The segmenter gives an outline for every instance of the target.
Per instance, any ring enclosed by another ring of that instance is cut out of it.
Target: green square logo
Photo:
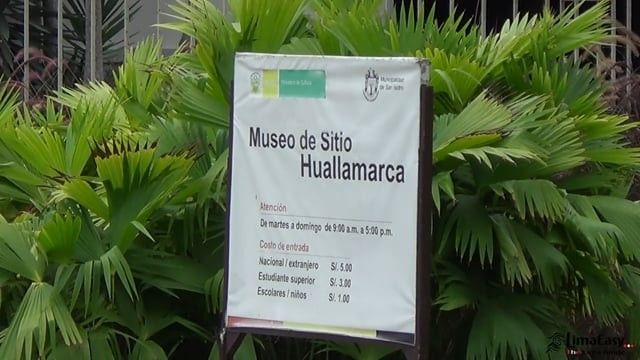
[[[326,98],[326,75],[324,70],[281,70],[279,75],[279,93],[280,97],[291,97],[314,98]]]

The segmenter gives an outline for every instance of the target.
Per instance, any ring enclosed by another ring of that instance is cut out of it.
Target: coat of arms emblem
[[[374,70],[370,68],[367,72],[365,76],[365,86],[363,92],[364,96],[366,100],[372,102],[376,100],[379,94],[379,83],[380,79],[378,74]]]
[[[250,77],[251,93],[256,94],[260,93],[261,78],[260,73],[256,72],[255,72],[250,75]]]

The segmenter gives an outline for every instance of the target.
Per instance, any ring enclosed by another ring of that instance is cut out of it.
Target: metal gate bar
[[[63,23],[64,19],[63,14],[63,0],[57,0],[57,33],[56,37],[57,41],[57,80],[57,90],[61,91],[63,86],[64,66],[65,66],[64,62],[63,47],[64,43],[63,32]]]
[[[30,96],[30,67],[29,63],[30,59],[30,0],[24,0],[23,3],[24,10],[23,19],[23,84],[24,88],[23,91],[24,101],[28,103]]]
[[[632,4],[632,0],[626,0],[626,24],[627,31],[632,31],[633,27],[632,18],[632,10],[633,12]],[[631,74],[633,70],[632,51],[630,44],[626,44],[626,58],[627,74]],[[629,42],[631,38],[628,32],[626,36]]]
[[[124,11],[123,28],[123,62],[126,61],[126,57],[127,51],[129,47],[129,19],[130,21],[129,7],[128,0],[123,0]]]
[[[96,39],[97,35],[96,0],[90,0],[90,54],[90,58],[89,65],[90,63],[89,80],[94,82],[96,79],[97,53],[96,52],[97,48]]]
[[[617,77],[617,73],[615,64],[617,63],[617,45],[616,41],[615,36],[617,32],[617,0],[610,0],[610,12],[611,28],[611,32],[612,38],[610,46],[610,54],[612,62],[614,65],[611,70],[611,78],[615,80]]]
[[[487,0],[481,0],[480,3],[480,18],[481,30],[481,34],[483,37],[487,35]]]
[[[96,12],[97,0],[85,0],[89,10],[89,38],[88,45],[89,59],[87,59],[88,73],[88,80],[94,81],[100,77],[97,73],[99,67],[97,63],[100,58],[98,48],[102,42],[98,38],[101,34],[101,24],[97,24]],[[30,7],[29,0],[23,0],[24,11],[23,38],[23,71],[24,97],[28,102],[30,95],[31,75],[30,62],[31,58],[30,49]],[[64,57],[64,0],[57,0],[57,59],[58,63],[57,70],[57,89],[61,89],[64,84],[64,74],[65,70]],[[123,0],[124,13],[123,26],[123,62],[126,57],[127,50],[131,47],[130,29],[131,23],[130,0]],[[477,20],[479,24],[481,35],[486,36],[488,32],[487,14],[489,10],[487,0],[479,0],[480,13]],[[624,24],[628,29],[632,29],[633,23],[632,8],[634,0],[626,0],[624,5],[626,14]],[[599,0],[610,2],[610,19],[614,25],[611,30],[611,35],[616,35],[616,16],[618,8],[617,0]],[[631,74],[633,63],[633,53],[632,48],[627,42],[624,53],[627,72]],[[615,64],[619,57],[617,53],[617,44],[613,39],[609,45],[611,59]],[[157,22],[161,22],[161,0],[155,0]],[[519,0],[512,0],[512,17],[516,17],[519,11]],[[217,0],[221,10],[226,15],[229,11],[226,0]],[[449,14],[455,13],[456,0],[448,0]],[[559,7],[562,11],[570,1],[575,4],[576,0],[558,0]],[[393,0],[386,0],[385,7],[388,11],[393,11]],[[149,31],[159,39],[161,35],[160,28],[156,27],[154,32]],[[552,0],[543,0],[545,7],[549,8]],[[611,77],[615,79],[617,75],[616,70],[611,70]],[[630,42],[631,38],[627,33],[627,38]]]

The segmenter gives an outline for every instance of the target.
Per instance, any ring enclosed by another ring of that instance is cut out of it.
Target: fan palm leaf
[[[5,82],[1,76],[0,79],[0,126],[6,123],[10,123],[13,121],[14,115],[18,108],[18,97],[16,93],[10,86],[9,82]]]
[[[69,310],[63,302],[58,289],[48,284],[35,282],[29,288],[23,298],[21,303],[8,328],[7,333],[0,346],[0,357],[18,359],[25,358],[32,359],[34,346],[38,356],[45,356],[47,342],[55,342],[60,337],[63,343],[68,346],[82,343],[83,339],[77,326],[73,319]]]

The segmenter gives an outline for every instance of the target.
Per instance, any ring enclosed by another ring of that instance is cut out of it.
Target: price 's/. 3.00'
[[[352,283],[352,280],[348,278],[336,278],[332,277],[331,279],[330,277],[329,285],[332,287],[346,288],[350,288]]]

